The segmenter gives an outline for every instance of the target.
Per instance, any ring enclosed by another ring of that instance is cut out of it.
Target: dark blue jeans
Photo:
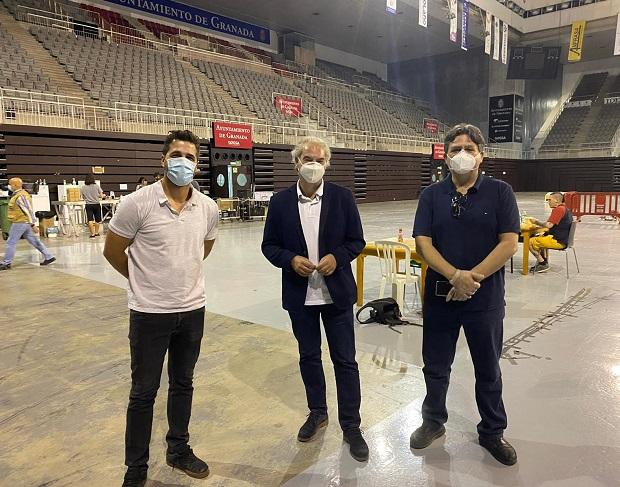
[[[423,419],[441,424],[447,422],[446,396],[459,333],[462,325],[467,340],[475,371],[475,390],[476,400],[481,420],[477,427],[480,436],[496,437],[501,436],[507,425],[507,419],[502,398],[502,379],[499,361],[502,350],[504,307],[487,311],[467,311],[459,304],[454,305],[438,306],[425,305],[424,311],[423,347],[424,373],[427,392],[422,408]]]
[[[306,306],[300,311],[289,311],[293,331],[298,343],[300,358],[299,365],[306,392],[308,407],[312,412],[327,413],[326,390],[325,380],[321,357],[321,339],[320,320],[322,319],[332,362],[334,366],[337,391],[339,422],[343,431],[354,428],[359,428],[361,420],[359,411],[361,400],[359,372],[356,356],[352,306],[342,310],[333,305]]]
[[[189,437],[188,427],[191,414],[194,368],[200,352],[201,339],[203,335],[205,307],[190,312],[158,314],[130,311],[130,325],[129,336],[131,355],[131,372],[132,382],[127,413],[125,444],[125,465],[130,466],[147,465],[149,457],[149,446],[151,435],[154,403],[160,383],[163,364],[166,353],[168,353],[168,370],[169,382],[167,412],[169,428],[166,438],[169,452],[177,452],[187,448]]]

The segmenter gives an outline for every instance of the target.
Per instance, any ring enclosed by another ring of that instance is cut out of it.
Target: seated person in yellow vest
[[[94,175],[89,173],[85,178],[85,184],[80,189],[82,199],[86,202],[85,207],[90,234],[90,238],[94,238],[100,236],[99,232],[102,221],[102,211],[100,203],[100,199],[104,199],[105,195],[99,186],[95,181]]]
[[[9,233],[5,255],[0,264],[0,270],[7,270],[11,268],[11,264],[14,257],[17,243],[23,237],[34,247],[42,253],[44,258],[40,265],[48,265],[56,260],[34,233],[33,228],[38,234],[38,228],[35,223],[35,218],[33,210],[31,195],[27,191],[23,189],[23,181],[19,178],[11,178],[9,181],[9,190],[13,192],[8,205],[8,220],[12,223]]]
[[[568,239],[571,225],[573,220],[573,216],[570,210],[565,206],[563,194],[559,192],[553,192],[549,198],[549,205],[552,209],[551,214],[546,222],[542,222],[538,220],[532,219],[533,223],[549,230],[547,234],[530,238],[529,247],[530,252],[536,257],[537,263],[529,270],[533,272],[545,272],[549,270],[548,257],[548,249],[560,250],[565,249],[568,244]]]

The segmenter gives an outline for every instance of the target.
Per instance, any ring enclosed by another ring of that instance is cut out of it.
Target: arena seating
[[[0,26],[0,63],[0,86],[20,90],[50,93],[55,93],[58,91],[51,81],[31,59],[26,51],[22,49],[12,36],[6,30],[1,24]]]

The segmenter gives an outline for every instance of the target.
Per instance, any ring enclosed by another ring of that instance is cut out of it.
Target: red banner
[[[229,122],[214,121],[212,125],[214,144],[215,147],[229,148],[248,149],[252,149],[252,126],[248,124],[235,123]]]
[[[289,99],[279,96],[275,96],[274,101],[276,106],[284,115],[296,117],[300,117],[302,114],[302,98]]]
[[[426,117],[423,121],[423,125],[424,129],[430,133],[437,134],[439,131],[439,123],[437,120],[433,119],[426,119]]]
[[[445,158],[444,144],[433,144],[433,159],[436,160],[441,160]]]

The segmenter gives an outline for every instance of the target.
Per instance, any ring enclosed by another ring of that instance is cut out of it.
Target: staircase
[[[83,99],[86,105],[97,105],[97,102],[91,99],[87,91],[83,90],[79,84],[71,77],[57,61],[28,31],[30,24],[18,22],[13,18],[3,5],[0,5],[0,22],[8,32],[12,35],[15,40],[28,54],[50,79],[52,84],[59,88],[59,95]]]
[[[252,118],[256,118],[256,114],[252,112],[244,105],[240,103],[237,99],[233,97],[225,90],[189,62],[176,57],[177,61],[181,63],[208,87],[211,92],[217,95],[222,99],[226,99],[229,104],[237,109],[240,114],[240,116]]]
[[[581,125],[578,132],[573,139],[570,145],[577,147],[589,142],[589,135],[593,126],[596,124],[600,117],[600,113],[603,105],[604,97],[603,95],[607,93],[615,81],[615,76],[607,76],[606,79],[593,102],[589,111]]]

